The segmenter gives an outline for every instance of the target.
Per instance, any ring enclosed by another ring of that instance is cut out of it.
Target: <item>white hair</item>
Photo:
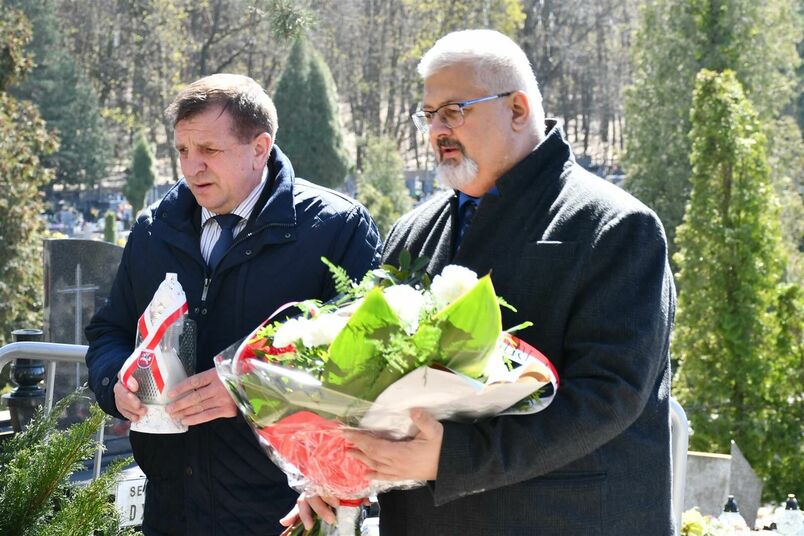
[[[439,39],[422,58],[417,69],[420,76],[424,79],[445,68],[458,64],[466,64],[472,67],[476,83],[493,93],[521,90],[527,94],[531,109],[534,127],[538,127],[537,133],[540,140],[544,137],[544,113],[541,94],[529,60],[523,50],[507,36],[494,30],[477,29],[452,32]]]
[[[463,157],[458,163],[454,164],[450,161],[446,162],[443,161],[439,163],[436,169],[436,175],[443,186],[450,189],[461,190],[475,181],[479,170],[478,164],[463,152]]]

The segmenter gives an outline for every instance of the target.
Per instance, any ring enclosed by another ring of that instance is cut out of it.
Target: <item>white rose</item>
[[[472,289],[478,282],[477,274],[467,268],[457,265],[448,265],[443,270],[440,275],[437,275],[432,282],[430,290],[435,299],[437,308],[441,309],[452,303],[465,293]]]
[[[302,338],[303,344],[307,347],[323,346],[331,344],[345,326],[349,319],[349,316],[334,314],[320,314],[307,322]]]
[[[307,329],[308,320],[304,318],[291,318],[284,322],[279,328],[275,334],[273,340],[273,346],[277,348],[282,348],[293,344],[302,339]]]
[[[401,320],[405,329],[409,333],[414,333],[418,327],[418,322],[421,310],[424,305],[424,298],[420,292],[409,286],[405,285],[395,285],[385,289],[383,292],[384,296],[391,308]]]

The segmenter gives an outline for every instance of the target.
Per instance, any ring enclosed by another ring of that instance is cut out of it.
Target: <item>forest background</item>
[[[804,354],[802,350],[802,251],[804,247],[803,168],[802,26],[804,3],[800,0],[500,0],[427,2],[412,0],[1,0],[0,40],[0,187],[5,192],[0,211],[0,344],[16,327],[36,325],[41,313],[40,241],[45,230],[40,218],[61,195],[91,193],[115,183],[137,209],[154,182],[174,182],[180,174],[164,109],[182,85],[213,72],[236,72],[254,77],[276,99],[279,115],[278,145],[286,149],[303,177],[351,191],[366,204],[384,230],[423,193],[404,187],[405,172],[427,174],[434,166],[432,153],[409,119],[420,105],[421,85],[415,67],[422,53],[447,31],[476,27],[496,28],[519,42],[530,59],[542,92],[547,115],[561,119],[580,164],[620,184],[657,211],[667,230],[679,294],[679,314],[674,342],[675,394],[692,420],[692,448],[725,453],[734,438],[765,482],[766,497],[778,500],[804,482]]]

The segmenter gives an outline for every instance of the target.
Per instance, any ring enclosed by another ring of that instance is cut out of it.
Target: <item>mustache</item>
[[[461,143],[456,140],[454,140],[447,138],[439,138],[437,141],[437,146],[440,148],[457,148],[463,152],[463,147]]]

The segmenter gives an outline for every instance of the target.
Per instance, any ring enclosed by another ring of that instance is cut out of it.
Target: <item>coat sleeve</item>
[[[125,247],[119,267],[108,299],[92,318],[85,331],[89,346],[86,356],[86,362],[89,373],[89,386],[95,395],[98,403],[105,412],[113,416],[124,419],[117,409],[114,398],[113,388],[117,381],[117,374],[125,361],[134,349],[137,317],[135,298],[129,273],[132,268],[132,250],[135,234],[133,230]]]
[[[656,387],[667,366],[669,337],[674,309],[674,289],[667,259],[666,242],[661,224],[652,212],[644,211],[619,215],[603,226],[588,246],[575,296],[565,297],[573,301],[564,336],[564,355],[559,388],[552,405],[542,412],[524,416],[504,416],[467,423],[445,422],[438,476],[433,489],[435,504],[440,505],[467,495],[517,483],[547,474],[589,454],[624,432],[641,414],[651,398],[668,397],[669,393],[656,393]]]
[[[352,280],[360,281],[367,272],[379,266],[382,245],[376,224],[362,205],[356,204],[344,215],[341,227],[328,249],[327,259],[346,270]],[[334,282],[328,277],[328,288],[323,292],[323,296],[334,296]]]

